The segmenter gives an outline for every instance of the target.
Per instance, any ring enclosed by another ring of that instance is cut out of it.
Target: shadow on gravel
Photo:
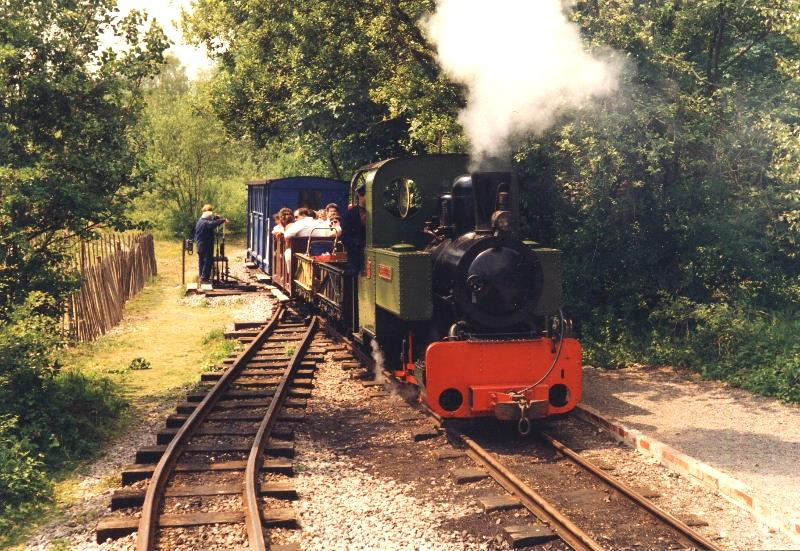
[[[625,396],[636,396],[639,401],[643,400],[657,404],[675,402],[683,403],[694,402],[699,406],[707,406],[710,413],[714,406],[735,401],[750,411],[771,415],[777,413],[774,404],[774,399],[755,395],[740,389],[733,388],[717,381],[704,380],[695,372],[664,367],[638,367],[615,370],[588,369],[584,371],[584,401],[618,417],[631,416],[654,415],[651,410],[626,400]]]

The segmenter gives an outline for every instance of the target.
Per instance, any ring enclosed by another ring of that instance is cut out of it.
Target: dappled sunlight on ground
[[[123,322],[110,333],[93,343],[82,344],[66,351],[62,359],[67,367],[82,369],[88,372],[106,375],[124,384],[133,397],[161,394],[191,382],[196,382],[203,369],[214,360],[213,355],[222,345],[221,332],[232,320],[232,315],[238,305],[235,300],[212,308],[201,303],[193,305],[183,300],[183,289],[180,282],[181,258],[180,242],[157,240],[156,247],[159,275],[136,297],[126,305]],[[144,358],[150,365],[150,369],[130,371],[126,369],[134,358]],[[234,244],[229,241],[227,245],[229,257],[240,255],[244,252],[241,242]],[[187,259],[187,273],[194,265],[195,257],[190,255]]]

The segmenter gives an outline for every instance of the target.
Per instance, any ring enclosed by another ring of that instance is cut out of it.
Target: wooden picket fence
[[[83,242],[76,246],[75,257],[76,267],[82,276],[82,287],[68,299],[64,320],[64,329],[71,339],[77,341],[91,341],[106,333],[122,320],[125,303],[143,289],[148,279],[157,274],[154,241],[151,234],[105,234],[98,240]]]

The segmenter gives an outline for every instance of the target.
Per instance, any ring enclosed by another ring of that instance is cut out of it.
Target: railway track
[[[230,335],[246,345],[241,353],[225,361],[225,370],[204,374],[203,380],[216,383],[206,392],[190,393],[158,435],[157,445],[138,449],[137,463],[123,470],[123,484],[134,485],[114,494],[111,507],[124,514],[102,520],[96,529],[99,542],[137,532],[136,550],[192,548],[225,548],[231,533],[238,534],[240,543],[253,550],[280,549],[270,544],[270,528],[297,525],[292,510],[284,506],[273,506],[298,497],[288,478],[279,478],[292,473],[293,424],[301,421],[316,365],[334,341],[347,342],[351,353],[367,366],[373,360],[318,318],[308,320],[280,305],[268,324],[249,324]],[[716,545],[633,489],[546,433],[512,447],[479,434],[468,435],[452,427],[446,427],[449,437],[498,484],[568,546],[579,551],[619,548],[692,548],[717,550]],[[215,530],[193,541],[191,532],[214,526]],[[513,541],[525,546],[526,533],[523,529]],[[582,471],[583,478],[564,468],[567,463]],[[597,485],[605,488],[605,499],[591,499],[599,495]],[[632,521],[631,507],[638,510],[639,521]],[[576,504],[569,501],[575,494],[584,498]],[[614,532],[614,522],[620,529],[619,540]],[[622,530],[622,523],[639,528]],[[218,499],[227,500],[221,504],[208,503]],[[224,539],[217,543],[212,540],[219,535]]]
[[[639,548],[644,549],[691,548],[718,551],[719,547],[675,516],[662,509],[637,489],[610,474],[546,432],[538,431],[537,438],[497,445],[498,442],[480,443],[484,438],[479,435],[469,436],[464,432],[442,422],[441,418],[426,410],[438,427],[446,430],[450,441],[466,451],[467,456],[526,509],[575,551],[596,551],[614,548]],[[349,341],[350,350],[363,364],[374,368],[374,361]],[[518,544],[539,540],[535,531],[520,530]],[[576,466],[584,476],[578,477],[574,470],[563,468],[567,464]],[[344,338],[331,328],[325,328],[338,341]],[[540,487],[548,489],[548,495],[533,488]],[[591,509],[593,514],[583,515],[581,509]],[[624,521],[628,529],[623,535],[621,525]],[[546,482],[539,479],[547,469]],[[508,459],[514,459],[513,467],[506,464]],[[632,514],[638,516],[639,520],[632,519]],[[578,503],[569,501],[574,497]],[[501,453],[507,457],[501,460]]]
[[[284,500],[296,498],[296,493],[288,478],[280,478],[292,473],[294,423],[301,422],[317,361],[322,361],[328,343],[319,331],[319,320],[315,317],[308,320],[281,305],[267,324],[249,324],[234,334],[245,346],[242,352],[226,361],[224,371],[205,373],[202,380],[215,383],[207,392],[192,393],[167,420],[167,428],[158,434],[157,445],[138,449],[136,464],[125,468],[122,474],[123,484],[132,485],[112,496],[112,508],[123,514],[100,521],[96,530],[99,542],[137,532],[136,549],[140,551],[160,549],[230,547],[232,533],[251,550],[278,549],[270,544],[270,528],[296,526],[295,514],[288,508],[271,506]],[[193,540],[192,530],[205,531],[200,540]],[[215,533],[225,537],[219,542],[211,541]]]
[[[452,438],[463,445],[468,456],[485,470],[502,487],[573,549],[577,551],[596,551],[613,548],[667,549],[684,548],[719,550],[718,546],[694,530],[683,521],[659,507],[634,488],[608,473],[545,432],[538,432],[539,439],[535,446],[540,452],[533,463],[531,455],[513,456],[513,468],[502,460],[491,444],[485,446],[460,431],[450,428],[449,432]],[[544,449],[548,449],[567,461],[554,460],[552,455],[548,457]],[[577,466],[585,476],[578,476],[573,469],[565,468],[565,464]]]

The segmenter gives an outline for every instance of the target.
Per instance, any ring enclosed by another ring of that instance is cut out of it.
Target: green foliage
[[[189,82],[183,68],[175,58],[169,58],[161,74],[149,84],[147,95],[146,119],[141,127],[147,143],[146,158],[153,171],[153,181],[148,190],[137,203],[138,217],[169,234],[182,237],[191,235],[204,203],[214,203],[216,212],[232,221],[226,227],[226,231],[241,232],[246,228],[246,182],[257,170],[250,147],[244,142],[231,139],[211,109],[208,82],[203,80]]]
[[[9,321],[0,321],[0,416],[8,416],[17,419],[16,430],[21,437],[46,456],[48,465],[55,466],[66,460],[74,460],[91,452],[126,405],[118,390],[109,379],[91,377],[75,372],[60,370],[56,358],[56,352],[61,344],[56,321],[38,310],[53,300],[38,293],[32,293],[25,304],[12,312]]]
[[[203,338],[203,345],[206,346],[217,345],[225,341],[224,330],[220,328],[216,328],[208,332]]]
[[[583,334],[594,362],[609,364],[647,361],[691,366],[706,374],[787,399],[798,399],[791,367],[797,361],[790,347],[798,340],[789,313],[800,307],[797,221],[800,165],[800,73],[791,69],[800,57],[800,23],[794,17],[800,4],[794,0],[782,2],[696,2],[687,4],[580,2],[573,16],[596,46],[609,45],[627,54],[631,67],[624,79],[624,94],[593,109],[568,117],[560,127],[518,152],[517,159],[527,176],[528,232],[544,241],[559,244],[565,251],[568,296],[572,314],[583,322]],[[686,320],[680,332],[673,324],[674,320]]]
[[[151,363],[145,359],[141,357],[137,357],[130,362],[128,369],[132,371],[140,370],[144,370],[151,369]]]
[[[220,328],[210,331],[203,339],[203,345],[208,351],[208,353],[204,370],[209,371],[216,369],[218,364],[225,358],[237,351],[238,342],[230,339],[226,339],[224,330]]]
[[[0,2],[0,319],[15,305],[23,303],[28,292],[45,291],[59,298],[75,282],[63,262],[64,242],[72,236],[88,237],[99,227],[127,228],[126,208],[144,177],[135,129],[141,108],[140,81],[156,72],[167,44],[165,36],[156,24],[145,26],[144,16],[136,10],[122,20],[114,14],[115,3],[109,0],[94,2],[69,2],[62,0]],[[100,47],[100,38],[105,33],[116,37],[129,48],[122,54]]]
[[[47,501],[50,497],[50,481],[44,469],[42,457],[31,444],[17,434],[17,420],[9,416],[0,416],[0,531],[6,532],[15,525],[15,519],[33,510],[38,502]]]
[[[66,371],[58,374],[48,386],[48,398],[52,406],[42,409],[37,416],[43,431],[49,431],[52,435],[49,439],[50,444],[47,457],[48,464],[55,467],[66,461],[73,461],[86,457],[111,435],[110,431],[120,419],[128,404],[117,385],[108,378],[87,375],[79,372]]]
[[[646,338],[622,334],[609,323],[604,324],[597,333],[600,337],[585,339],[587,362],[602,365],[622,365],[632,363],[647,363],[678,366],[695,370],[708,377],[724,379],[735,385],[769,396],[775,396],[787,401],[800,402],[800,343],[796,337],[800,332],[800,322],[796,311],[765,312],[722,304],[700,304],[681,299],[655,310],[651,315],[653,328]]]
[[[435,6],[433,0],[349,2],[330,0],[303,0],[289,4],[274,0],[233,3],[216,0],[199,0],[186,22],[194,39],[206,44],[222,65],[212,93],[214,107],[232,134],[250,139],[260,145],[281,144],[326,167],[327,175],[346,179],[355,167],[376,160],[411,152],[459,150],[464,144],[455,115],[463,101],[459,89],[441,76],[431,47],[422,33],[418,20]]]
[[[56,300],[40,292],[29,293],[24,304],[13,309],[6,320],[0,319],[0,528],[10,527],[16,517],[31,512],[37,504],[49,498],[49,471],[60,468],[65,462],[77,460],[90,454],[108,434],[127,405],[118,388],[108,379],[87,376],[77,372],[60,370],[56,357],[61,344],[57,322],[49,313]]]

